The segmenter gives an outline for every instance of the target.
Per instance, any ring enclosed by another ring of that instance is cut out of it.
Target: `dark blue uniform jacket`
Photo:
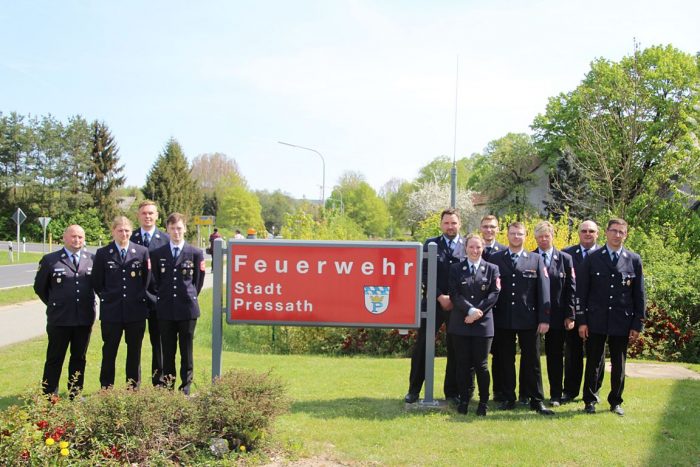
[[[572,256],[553,247],[550,265],[547,269],[550,285],[550,299],[551,303],[550,314],[550,328],[555,329],[564,329],[564,320],[568,318],[575,321],[576,293],[576,274],[574,269]]]
[[[154,251],[152,256],[153,272],[153,283],[151,287],[152,293],[157,297],[156,312],[159,320],[175,320],[175,321],[196,319],[201,315],[198,303],[198,296],[203,286],[205,271],[205,264],[203,254],[201,250],[186,243],[175,261],[169,243]]]
[[[34,291],[47,306],[47,324],[58,326],[91,326],[95,319],[95,297],[90,279],[93,269],[93,263],[94,255],[86,251],[79,251],[80,259],[77,270],[63,248],[55,252],[47,254],[41,259],[34,283]]]
[[[449,280],[450,288],[450,298],[454,306],[448,325],[448,333],[459,335],[483,337],[493,337],[494,331],[492,308],[496,303],[500,289],[499,271],[497,266],[482,260],[474,275],[472,275],[468,261],[465,260],[451,267]],[[484,314],[481,318],[470,324],[465,324],[464,320],[471,307],[480,309]]]

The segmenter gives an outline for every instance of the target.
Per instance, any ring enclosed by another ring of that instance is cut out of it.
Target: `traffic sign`
[[[25,213],[19,208],[17,208],[17,210],[13,213],[12,218],[15,223],[19,226],[20,225],[25,221],[27,217]]]
[[[52,218],[50,217],[39,217],[38,220],[43,229],[46,229],[47,225],[48,225]]]

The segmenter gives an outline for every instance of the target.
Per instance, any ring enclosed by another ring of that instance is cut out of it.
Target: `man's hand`
[[[483,317],[483,311],[479,309],[475,309],[473,313],[470,315],[466,316],[464,320],[465,324],[471,324],[476,321],[482,317]]]
[[[537,331],[541,334],[546,334],[548,331],[550,326],[549,323],[539,323]]]
[[[588,327],[588,326],[584,324],[585,325],[580,325],[578,330],[579,334],[579,335],[584,341],[587,340],[589,334]]]
[[[573,329],[575,324],[574,320],[572,320],[568,318],[566,318],[564,324],[565,329],[567,330],[571,330]]]
[[[640,336],[640,332],[635,330],[630,330],[629,335],[629,342],[633,342],[636,341],[639,337]]]
[[[450,311],[453,307],[453,305],[450,299],[449,295],[443,295],[445,294],[438,296],[437,300],[442,308],[442,309],[446,311]]]

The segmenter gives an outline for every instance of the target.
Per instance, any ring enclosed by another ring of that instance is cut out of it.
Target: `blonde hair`
[[[550,233],[553,237],[554,235],[554,228],[552,224],[550,222],[546,221],[542,221],[537,224],[536,225],[534,229],[534,235],[537,236],[543,233]]]
[[[128,226],[130,230],[133,230],[133,226],[131,222],[127,217],[123,216],[118,216],[113,219],[113,220],[111,224],[111,230],[113,230],[117,227],[123,225]]]

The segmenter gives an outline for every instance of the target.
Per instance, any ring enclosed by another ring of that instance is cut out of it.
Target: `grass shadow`
[[[668,400],[657,422],[658,429],[650,457],[646,465],[700,465],[700,380],[683,379],[675,381]]]
[[[0,410],[4,410],[13,405],[21,405],[23,404],[23,400],[18,396],[10,396],[0,397]]]
[[[455,423],[474,420],[477,402],[470,404],[470,411],[467,416],[457,413],[455,407],[445,407],[433,409],[407,408],[403,401],[395,399],[381,398],[357,397],[322,400],[294,401],[290,409],[292,413],[303,413],[316,418],[325,419],[346,418],[370,420],[389,420],[425,416],[426,414],[441,413],[448,415],[450,421]],[[512,420],[522,420],[526,418],[550,418],[539,415],[525,406],[511,411],[499,411],[496,403],[490,401],[487,418],[507,421]],[[585,415],[577,404],[569,404],[555,411],[553,418],[560,419]]]

